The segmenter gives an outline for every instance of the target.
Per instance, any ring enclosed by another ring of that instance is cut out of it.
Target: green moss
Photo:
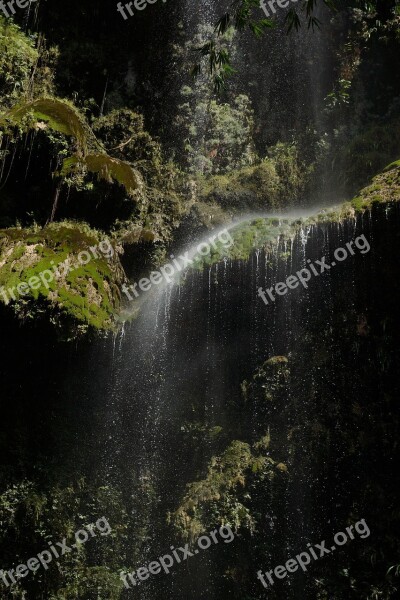
[[[16,105],[5,114],[0,120],[0,126],[6,127],[8,125],[18,125],[30,128],[35,127],[35,121],[40,121],[45,122],[50,129],[68,136],[74,137],[77,141],[79,149],[84,155],[87,151],[90,142],[95,149],[100,147],[93,133],[83,117],[75,106],[69,101],[53,97],[45,97],[34,100],[34,101]]]
[[[22,318],[34,315],[36,302],[44,300],[54,312],[71,317],[76,321],[98,329],[109,329],[114,327],[114,312],[119,309],[119,296],[116,291],[123,276],[123,271],[115,251],[112,258],[108,259],[98,251],[95,257],[89,247],[98,246],[102,237],[95,231],[83,224],[64,222],[57,224],[52,224],[42,229],[12,229],[0,230],[0,285],[5,291],[14,309]],[[92,258],[85,266],[78,261],[79,252],[87,250]],[[18,284],[31,282],[31,288],[17,290]],[[66,260],[75,268],[68,272],[62,265]],[[58,267],[60,275],[51,277]],[[1,294],[0,301],[6,304],[6,299]],[[50,273],[46,276],[42,275],[45,271]]]
[[[397,160],[388,165],[384,170],[385,172],[400,166],[400,160]]]
[[[221,455],[211,459],[206,477],[187,486],[187,491],[179,508],[172,517],[172,521],[184,538],[193,541],[201,534],[217,523],[227,524],[236,530],[242,527],[254,531],[256,522],[247,505],[249,496],[246,490],[249,481],[256,477],[259,481],[273,478],[276,465],[275,461],[266,455],[269,447],[269,436],[268,434],[252,446],[247,443],[237,440],[233,441]]]
[[[279,144],[271,150],[271,156],[252,166],[248,166],[220,175],[197,177],[198,193],[199,202],[217,202],[222,208],[237,211],[253,210],[257,208],[272,209],[285,206],[300,199],[304,191],[308,175],[308,171],[302,163],[295,146]]]
[[[275,243],[278,236],[283,235],[289,237],[293,234],[293,227],[289,219],[278,220],[275,218],[258,218],[233,227],[230,232],[234,242],[229,248],[221,243],[217,243],[217,247],[212,249],[210,254],[196,261],[196,269],[201,270],[205,267],[209,266],[226,258],[234,260],[246,260],[254,249],[258,248],[271,246]]]
[[[370,185],[362,189],[356,198],[353,199],[351,204],[356,210],[361,211],[370,208],[375,203],[382,203],[400,200],[400,160],[399,160],[392,163],[385,168],[383,172],[374,177]]]
[[[385,171],[374,178],[371,185],[360,191],[359,195],[350,202],[345,202],[337,206],[322,210],[306,218],[284,218],[280,219],[268,217],[253,219],[232,227],[229,232],[235,242],[228,248],[221,244],[208,255],[200,260],[196,261],[196,269],[200,270],[224,259],[241,260],[247,260],[253,250],[260,248],[271,249],[276,246],[276,241],[280,237],[289,242],[296,234],[300,228],[312,225],[333,222],[340,222],[345,219],[352,218],[370,208],[375,203],[382,203],[400,201],[400,166],[393,163],[389,171]],[[286,259],[290,255],[286,253]]]

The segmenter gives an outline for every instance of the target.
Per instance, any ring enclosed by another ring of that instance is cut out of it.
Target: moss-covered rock
[[[279,472],[283,472],[282,463],[278,464],[268,455],[269,437],[268,434],[252,445],[235,439],[220,456],[213,457],[208,466],[208,472],[205,478],[188,485],[186,493],[180,506],[172,517],[173,523],[184,539],[194,541],[198,536],[217,524],[227,524],[235,530],[242,528],[254,531],[257,523],[250,509],[251,503],[249,495],[246,491],[251,481],[256,480],[260,483],[267,479],[271,479]]]
[[[209,177],[198,177],[199,195],[200,201],[207,202],[217,201],[220,206],[224,209],[239,210],[245,210],[258,208],[262,206],[274,208],[278,207],[279,191],[279,177],[272,162],[267,159],[254,166],[250,166],[221,175],[216,175]]]
[[[220,244],[201,260],[196,261],[196,268],[201,269],[224,259],[241,260],[246,260],[254,250],[262,248],[269,249],[276,246],[278,238],[289,240],[293,239],[297,232],[302,228],[313,225],[334,222],[341,222],[347,219],[354,219],[356,215],[371,209],[374,203],[387,203],[400,201],[400,160],[388,166],[385,170],[374,178],[369,186],[360,191],[359,195],[352,200],[339,205],[320,210],[306,217],[260,217],[243,221],[236,225],[230,225],[229,229],[234,242],[230,247]]]
[[[89,148],[96,150],[102,149],[85,119],[78,109],[68,100],[49,96],[36,99],[32,101],[19,103],[14,106],[0,118],[0,126],[6,130],[17,126],[24,130],[39,128],[43,129],[48,128],[56,132],[75,138],[78,150],[80,154],[86,154]],[[43,123],[40,127],[38,123]]]
[[[102,330],[112,329],[114,325],[114,312],[120,307],[119,286],[124,277],[124,272],[120,263],[117,249],[103,236],[86,225],[70,222],[63,222],[40,228],[13,228],[0,230],[0,302],[11,306],[20,319],[28,319],[47,312],[55,323],[62,322],[65,318],[79,325],[84,332],[89,326]]]
[[[282,408],[281,403],[285,401],[289,378],[290,373],[289,362],[287,358],[283,356],[275,356],[265,361],[263,365],[257,369],[250,381],[244,381],[242,384],[242,392],[246,402],[250,400],[254,404],[260,404],[262,412],[264,410],[264,404],[266,401],[269,405],[272,401],[277,408]],[[267,410],[271,409],[268,405]]]
[[[294,204],[298,205],[302,203],[310,171],[301,159],[297,145],[281,143],[270,149],[269,156],[256,164],[213,176],[197,176],[197,183],[198,189],[197,194],[199,202],[211,204],[215,203],[230,214],[234,213],[261,210],[274,210],[283,208]]]
[[[352,206],[357,210],[364,210],[370,208],[373,203],[395,202],[400,201],[400,160],[399,160],[392,163],[385,168],[384,171],[372,179],[371,184],[362,189],[357,197],[352,200]]]

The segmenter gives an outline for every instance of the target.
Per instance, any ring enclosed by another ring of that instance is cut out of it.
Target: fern
[[[4,127],[17,125],[31,129],[37,126],[37,122],[45,122],[49,128],[65,135],[75,137],[78,151],[84,155],[88,152],[88,147],[93,147],[98,150],[103,150],[101,145],[77,108],[67,101],[56,98],[47,97],[49,98],[40,98],[34,101],[15,106],[7,112],[4,116],[0,118],[0,126]]]
[[[86,121],[77,108],[68,101],[50,97],[46,97],[15,106],[0,118],[0,127],[9,132],[10,127],[20,126],[24,131],[38,127],[38,122],[45,123],[48,128],[52,130],[74,138],[76,142],[76,154],[65,159],[61,169],[56,175],[64,179],[68,176],[83,169],[98,175],[99,179],[112,183],[115,181],[124,186],[128,194],[133,197],[135,192],[143,187],[143,181],[138,171],[132,168],[130,164],[121,160],[110,157],[106,152],[103,146],[98,140]]]
[[[96,173],[100,179],[112,184],[114,180],[124,187],[130,196],[134,196],[134,192],[142,188],[144,184],[139,172],[131,167],[128,163],[111,157],[106,154],[90,154],[84,157],[73,156],[64,160],[60,175],[66,177],[74,173],[79,169],[86,168],[89,172]]]

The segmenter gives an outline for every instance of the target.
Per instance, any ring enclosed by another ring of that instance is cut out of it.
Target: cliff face
[[[305,549],[314,540],[331,539],[334,533],[363,518],[376,533],[311,566],[310,573],[276,583],[267,593],[273,598],[370,597],[375,590],[390,599],[397,584],[393,573],[398,545],[397,533],[386,535],[398,483],[396,435],[398,420],[396,409],[399,317],[396,298],[399,290],[398,265],[392,259],[398,252],[399,204],[388,197],[361,211],[350,206],[310,221],[297,219],[286,235],[273,235],[267,240],[253,236],[252,231],[264,233],[262,220],[238,228],[239,241],[249,233],[250,243],[237,258],[228,257],[188,273],[183,286],[163,291],[149,301],[124,339],[118,373],[120,405],[116,412],[135,421],[136,444],[129,433],[115,431],[115,447],[122,453],[121,464],[135,456],[141,466],[140,471],[153,485],[155,514],[163,504],[174,530],[159,521],[149,523],[147,531],[153,542],[179,534],[189,540],[213,530],[217,523],[230,523],[239,538],[229,551],[198,558],[196,573],[180,573],[174,583],[150,582],[152,597],[190,594],[194,581],[200,598],[208,598],[208,590],[202,589],[203,573],[207,572],[219,597],[230,596],[263,598],[264,590],[255,575],[259,567],[265,572]],[[264,300],[256,292],[271,289],[302,272],[304,282]],[[130,357],[142,339],[142,354],[133,367]],[[397,171],[387,171],[385,181],[398,177]],[[378,559],[374,549],[376,541],[384,551]],[[132,377],[138,387],[134,394],[131,387]],[[144,372],[146,364],[151,364],[151,374]],[[377,557],[371,569],[370,556]],[[218,576],[229,571],[229,579]]]
[[[164,262],[170,248],[245,214],[283,212],[301,207],[340,204],[324,213],[300,220],[282,218],[280,227],[266,221],[239,229],[230,257],[246,259],[253,247],[273,243],[277,235],[293,236],[300,224],[344,219],[378,201],[397,198],[398,172],[395,166],[376,180],[350,203],[341,203],[398,154],[397,78],[382,68],[382,55],[388,64],[396,54],[398,16],[378,7],[380,22],[369,9],[349,8],[327,19],[323,38],[304,31],[297,37],[283,35],[283,22],[257,43],[229,29],[218,41],[220,52],[230,52],[237,67],[226,88],[215,94],[212,75],[205,68],[195,80],[189,75],[194,61],[193,47],[201,47],[213,33],[212,20],[218,17],[218,7],[209,3],[180,2],[170,9],[161,3],[125,24],[116,11],[111,17],[106,3],[89,1],[84,8],[74,1],[70,16],[55,21],[57,10],[46,5],[35,13],[15,15],[21,27],[0,17],[0,171],[1,189],[0,212],[2,270],[0,284],[11,291],[19,287],[26,293],[0,294],[0,299],[21,318],[44,314],[64,325],[66,338],[90,329],[104,331],[116,328],[114,315],[124,308],[119,293],[123,279],[139,278]],[[65,259],[70,260],[108,235],[115,250],[111,264],[100,257],[66,277],[56,278],[47,286],[34,280],[35,289],[24,287],[28,280]],[[379,73],[380,104],[373,101],[372,79],[368,72]],[[89,28],[91,10],[95,16],[96,33]],[[28,26],[42,30],[39,37],[30,34]],[[71,229],[76,240],[70,247]],[[84,48],[78,43],[87,34]],[[156,54],[162,39],[163,52]],[[215,253],[211,262],[223,257]],[[84,240],[84,230],[92,241]]]
[[[400,76],[397,72],[399,14],[394,2],[349,3],[335,14],[326,12],[321,35],[305,29],[287,37],[282,16],[262,40],[231,29],[216,41],[221,62],[230,51],[234,68],[225,88],[214,91],[215,76],[204,63],[197,79],[190,74],[200,48],[215,34],[214,23],[226,8],[225,2],[186,0],[153,3],[126,23],[108,0],[70,0],[67,6],[43,1],[15,16],[21,27],[0,16],[0,370],[1,381],[0,466],[0,568],[9,570],[73,533],[105,516],[113,529],[109,537],[98,537],[9,588],[0,576],[0,597],[5,600],[265,600],[394,600],[398,594],[400,516],[398,506],[399,472],[399,260],[400,175],[399,116]],[[217,243],[172,285],[155,285],[133,309],[120,289],[150,274],[223,227],[229,228],[232,244]],[[266,572],[364,518],[371,536],[355,539],[265,590],[256,571]],[[119,577],[187,544],[191,553],[199,536],[215,534],[224,524],[234,537],[205,550],[167,574],[158,574],[127,590]]]
[[[0,541],[4,563],[12,565],[16,551],[26,554],[29,543],[44,549],[48,538],[57,539],[106,514],[116,534],[111,548],[104,540],[94,540],[95,566],[90,552],[72,558],[67,576],[55,568],[18,584],[22,596],[26,590],[35,597],[45,585],[54,596],[89,599],[95,583],[113,600],[124,596],[119,570],[130,570],[163,555],[172,544],[177,547],[228,522],[236,536],[233,542],[192,559],[195,568],[148,581],[145,593],[150,600],[191,596],[195,585],[197,597],[209,600],[211,585],[216,598],[240,597],[264,598],[265,592],[255,572],[268,570],[358,521],[364,518],[372,531],[369,538],[355,540],[294,578],[279,582],[268,592],[272,598],[368,598],[377,591],[385,599],[395,598],[395,567],[398,555],[396,496],[398,485],[398,423],[399,311],[398,232],[399,204],[389,201],[373,204],[367,210],[311,222],[298,222],[287,238],[271,237],[236,260],[228,258],[189,272],[184,283],[149,297],[135,321],[114,344],[112,339],[82,340],[75,344],[57,344],[53,326],[21,327],[2,313],[4,327],[1,360],[3,395],[14,400],[5,404],[0,449],[5,459],[0,473],[5,486],[0,496],[0,510],[5,528]],[[354,244],[346,259],[309,280],[266,304],[256,291],[266,290],[324,258],[328,266],[335,260],[334,252],[362,236],[369,242]],[[14,364],[24,364],[25,380],[15,379]]]
[[[121,294],[121,286],[126,280],[126,274],[120,260],[125,248],[145,238],[146,232],[138,226],[127,225],[110,239],[83,223],[64,221],[43,227],[10,228],[1,230],[0,278],[1,292],[0,301],[9,306],[19,318],[32,320],[36,315],[51,314],[53,322],[81,333],[89,327],[102,331],[117,328],[121,310],[125,306]],[[231,225],[231,216],[222,209],[217,223],[228,225],[234,242],[229,248],[221,244],[208,256],[195,264],[199,270],[223,259],[244,260],[257,248],[274,248],[277,239],[289,243],[300,229],[332,223],[342,224],[346,219],[355,219],[376,205],[400,201],[400,165],[394,161],[350,202],[318,211],[310,216],[258,218],[238,226]],[[207,209],[201,214],[195,211],[198,204],[195,200],[191,205],[192,214],[197,215],[191,226],[196,230],[207,222]],[[235,198],[234,187],[230,197]],[[262,195],[262,187],[257,192]],[[152,233],[149,242],[155,237]]]

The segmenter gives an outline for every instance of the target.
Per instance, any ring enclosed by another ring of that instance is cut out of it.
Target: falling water
[[[266,408],[272,444],[284,455],[291,475],[278,513],[270,490],[265,491],[265,518],[270,530],[271,544],[266,564],[279,564],[279,559],[301,549],[311,539],[319,539],[325,525],[338,521],[347,503],[346,478],[343,473],[344,458],[340,433],[345,417],[339,413],[333,419],[336,429],[326,441],[330,475],[336,490],[319,469],[321,465],[308,455],[310,423],[324,412],[324,398],[329,397],[333,405],[342,406],[348,400],[337,374],[344,370],[343,345],[336,328],[338,315],[348,314],[353,321],[378,291],[368,284],[376,258],[358,253],[330,271],[312,279],[306,290],[301,286],[266,306],[257,295],[258,288],[267,289],[324,256],[331,262],[334,250],[362,233],[371,241],[379,233],[379,249],[392,234],[399,209],[393,208],[389,219],[384,208],[376,208],[369,214],[341,222],[301,228],[291,240],[278,238],[273,248],[255,250],[246,261],[226,259],[201,271],[189,271],[184,279],[161,288],[143,303],[137,320],[125,327],[124,335],[116,352],[109,403],[108,441],[102,461],[108,480],[124,487],[135,481],[144,492],[138,518],[146,521],[146,534],[135,569],[167,551],[171,543],[176,543],[166,525],[166,512],[176,510],[185,485],[197,477],[189,456],[182,455],[182,425],[197,419],[209,427],[221,426],[226,435],[255,442],[260,434],[261,417],[256,406],[243,405],[241,387],[267,359],[276,356],[288,357],[291,373],[284,405]],[[189,581],[192,590],[200,586],[201,574],[182,572],[162,583],[162,593],[158,581],[150,582],[140,592],[140,598],[183,597]],[[301,577],[286,589],[287,597],[300,598],[305,584]],[[198,442],[205,457],[213,454],[213,442],[206,438]],[[239,406],[245,421],[232,425],[232,416]],[[218,598],[210,587],[198,598]],[[205,558],[210,583],[215,566]],[[288,433],[297,441],[288,445]]]

